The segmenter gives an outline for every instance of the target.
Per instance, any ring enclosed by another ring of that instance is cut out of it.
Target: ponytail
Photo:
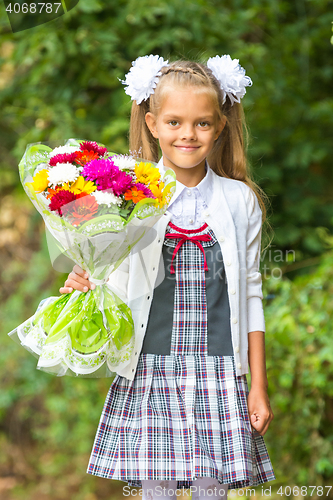
[[[152,135],[146,123],[145,118],[146,113],[149,112],[149,99],[137,105],[135,100],[132,105],[129,136],[129,149],[134,155],[146,160],[157,162],[158,160],[159,150],[158,141]]]

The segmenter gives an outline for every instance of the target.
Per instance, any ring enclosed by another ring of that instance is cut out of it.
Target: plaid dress
[[[236,377],[234,356],[212,356],[207,354],[207,309],[205,289],[205,260],[204,249],[217,243],[214,233],[206,224],[197,230],[185,231],[169,223],[168,234],[183,233],[192,236],[209,235],[209,241],[194,242],[186,239],[178,250],[173,262],[175,271],[174,306],[170,355],[141,352],[133,382],[117,374],[111,386],[104,405],[88,467],[87,472],[101,477],[127,481],[130,486],[142,487],[141,479],[160,480],[178,480],[177,488],[190,487],[194,479],[204,476],[216,478],[221,484],[228,484],[229,489],[258,485],[276,479],[263,437],[250,424],[247,405],[248,389],[246,375]],[[165,238],[164,244],[176,248],[181,239]]]

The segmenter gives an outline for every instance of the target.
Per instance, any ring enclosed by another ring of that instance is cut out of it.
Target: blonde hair
[[[145,118],[146,113],[151,112],[157,116],[165,96],[171,87],[201,87],[211,95],[220,118],[226,117],[226,124],[207,159],[210,166],[217,175],[241,181],[245,183],[255,192],[263,214],[263,223],[266,218],[266,208],[267,196],[263,191],[253,180],[250,173],[246,153],[248,136],[242,104],[238,103],[232,105],[228,97],[223,105],[223,97],[219,82],[208,67],[196,62],[179,60],[161,69],[161,74],[154,92],[147,101],[142,101],[138,106],[135,100],[132,105],[129,137],[130,151],[136,152],[140,151],[140,157],[157,163],[159,152],[158,140],[153,137],[146,123]]]

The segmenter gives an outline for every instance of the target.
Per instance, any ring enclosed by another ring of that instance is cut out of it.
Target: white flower
[[[221,88],[223,92],[223,104],[226,100],[226,96],[227,94],[232,104],[236,102],[240,103],[240,99],[246,94],[245,86],[252,86],[252,81],[249,76],[245,76],[245,69],[240,66],[238,59],[231,59],[230,55],[224,55],[222,56],[216,56],[207,60],[207,67],[210,68],[214,75],[220,83]]]
[[[49,186],[54,187],[58,185],[61,185],[68,182],[74,182],[78,177],[80,173],[78,168],[70,163],[58,163],[57,165],[49,169],[48,177],[49,179]]]
[[[134,169],[136,164],[136,160],[132,157],[128,155],[116,155],[111,158],[114,164],[122,170],[125,169],[133,170]]]
[[[143,57],[139,57],[134,61],[132,62],[132,66],[129,72],[125,76],[125,80],[120,80],[124,85],[128,85],[125,89],[125,93],[130,96],[133,101],[134,99],[138,105],[144,100],[147,100],[151,94],[153,94],[157,84],[158,78],[161,74],[160,72],[161,68],[168,65],[168,61],[164,61],[164,59],[157,55],[147,55]]]
[[[104,204],[110,207],[111,205],[115,205],[119,206],[121,205],[123,200],[119,197],[115,196],[112,192],[108,191],[95,191],[91,193],[94,197],[95,197],[96,201],[99,205]]]
[[[72,153],[78,150],[78,147],[76,146],[59,146],[61,147],[56,147],[50,154],[50,158],[51,158],[56,155],[61,154]]]

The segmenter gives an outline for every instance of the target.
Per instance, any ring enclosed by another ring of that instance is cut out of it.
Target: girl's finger
[[[78,275],[74,273],[70,273],[67,280],[65,281],[64,286],[73,288],[82,292],[86,292],[90,289],[95,289],[95,284],[91,283],[89,280],[82,278]]]
[[[82,277],[83,278],[87,279],[89,277],[88,273],[81,268],[81,267],[76,264],[73,268],[73,272]]]
[[[72,279],[67,279],[64,284],[64,288],[70,288],[83,292],[87,292],[89,289],[89,283],[88,281],[88,285],[85,283],[81,283],[80,281]],[[88,280],[83,280],[86,281]]]
[[[272,420],[273,420],[274,416],[272,412],[271,411],[267,419],[266,420],[264,425],[260,433],[263,436],[267,431]]]
[[[67,286],[73,286],[73,282],[75,282],[80,283],[80,284],[89,288],[94,288],[93,283],[92,283],[88,280],[73,272],[72,272],[68,275],[68,279],[65,281],[68,282],[70,281],[72,283],[66,283]]]
[[[60,293],[63,294],[71,293],[73,290],[73,288],[69,287],[61,287],[59,290]]]

